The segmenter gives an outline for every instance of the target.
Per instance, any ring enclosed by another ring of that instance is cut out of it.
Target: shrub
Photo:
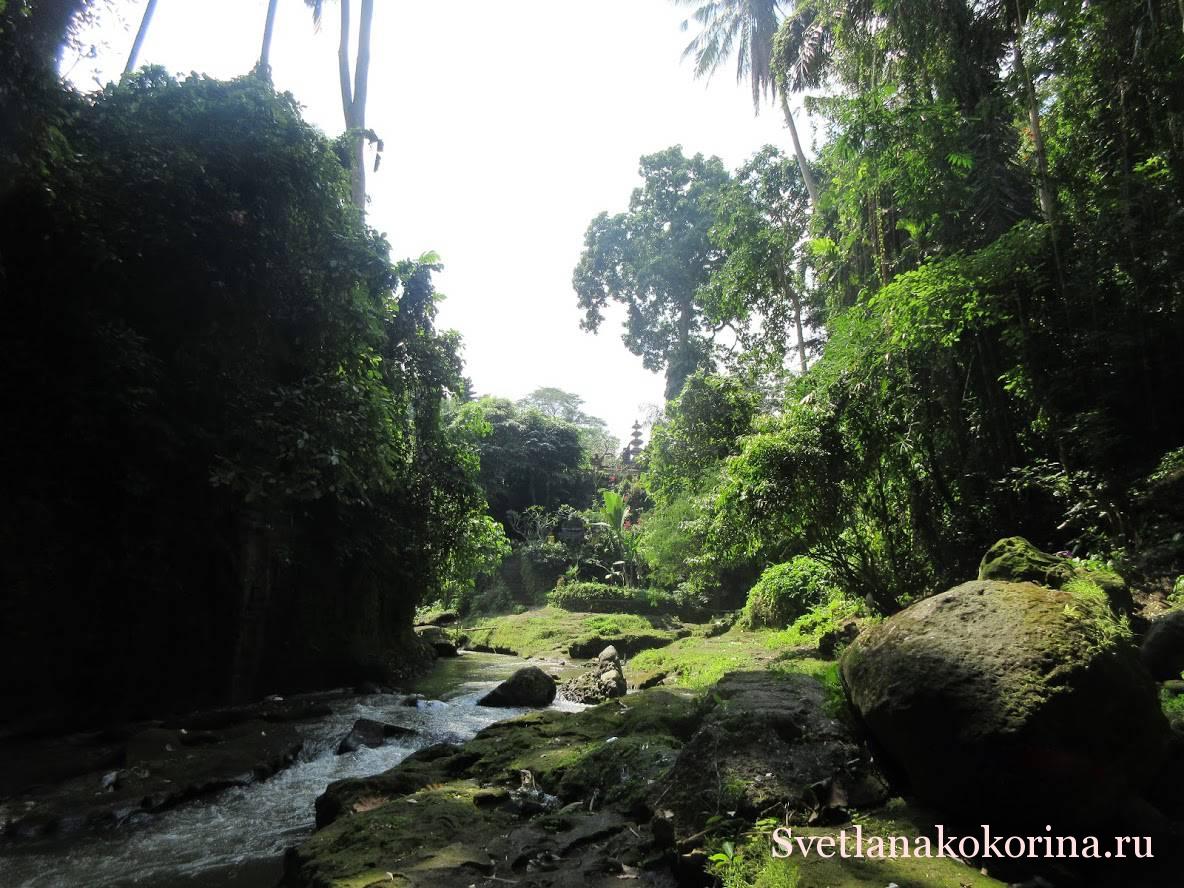
[[[546,594],[572,563],[572,555],[567,546],[554,540],[543,540],[524,544],[518,551],[523,592],[523,600],[532,604],[541,603]]]
[[[678,599],[673,594],[655,589],[637,589],[587,581],[562,582],[546,597],[551,605],[570,611],[601,613],[641,613],[672,612],[678,609]]]
[[[869,616],[863,602],[849,597],[836,590],[830,593],[826,601],[813,606],[797,619],[785,630],[774,635],[769,643],[774,647],[796,647],[804,645],[816,645],[826,634],[840,630],[851,620],[860,619],[867,625],[877,623],[880,618]]]
[[[1173,585],[1172,591],[1168,597],[1168,602],[1174,606],[1179,606],[1184,605],[1184,574],[1177,577]]]
[[[766,569],[749,593],[742,620],[748,628],[770,627],[784,629],[811,608],[825,602],[835,591],[828,569],[820,562],[807,556],[798,556],[790,560]]]

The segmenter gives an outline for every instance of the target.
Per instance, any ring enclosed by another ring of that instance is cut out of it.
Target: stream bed
[[[281,874],[284,850],[303,841],[314,829],[314,800],[335,780],[373,775],[388,770],[418,749],[440,742],[464,742],[489,725],[521,714],[527,710],[479,707],[476,700],[524,663],[515,657],[467,652],[456,658],[438,660],[433,672],[408,689],[432,698],[412,707],[401,705],[402,694],[380,694],[342,698],[331,702],[332,715],[301,726],[303,748],[296,762],[267,780],[227,790],[158,814],[139,817],[137,822],[104,832],[6,844],[0,852],[0,884],[6,888],[59,888],[78,885],[99,888],[230,885],[245,888],[274,888]],[[415,729],[416,734],[392,739],[379,748],[363,747],[352,753],[336,756],[335,747],[360,717]],[[583,708],[556,700],[555,707],[569,709]]]

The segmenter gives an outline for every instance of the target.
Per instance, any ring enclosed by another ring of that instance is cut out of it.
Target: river
[[[399,705],[403,695],[378,695],[342,698],[331,703],[333,714],[302,727],[304,746],[296,763],[265,781],[231,789],[103,833],[8,844],[0,858],[0,886],[10,888],[62,888],[66,886],[164,888],[168,886],[237,886],[241,888],[274,888],[282,871],[282,853],[313,833],[315,800],[332,780],[372,775],[390,769],[416,750],[438,742],[462,742],[489,725],[525,712],[520,709],[499,709],[476,706],[477,699],[523,664],[518,658],[466,652],[459,657],[439,660],[432,673],[410,689],[434,698],[413,707]],[[360,717],[413,728],[417,734],[339,756],[334,747]],[[577,709],[583,707],[557,702],[557,708]]]

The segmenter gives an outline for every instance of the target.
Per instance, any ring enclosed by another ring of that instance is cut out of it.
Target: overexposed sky
[[[734,61],[707,85],[694,79],[680,52],[692,35],[678,28],[690,11],[665,0],[376,0],[367,122],[386,143],[380,171],[368,174],[368,222],[388,236],[396,258],[435,250],[446,265],[436,284],[445,295],[438,322],[463,334],[467,371],[478,393],[518,398],[539,386],[556,386],[584,397],[587,411],[608,421],[612,432],[624,440],[634,419],[662,400],[663,378],[645,370],[620,342],[619,315],[610,315],[598,335],[582,332],[571,275],[582,249],[585,227],[600,210],[622,211],[638,179],[639,156],[679,143],[686,153],[717,154],[733,169],[766,142],[791,147],[778,112],[770,106],[754,117],[749,87],[735,84]],[[258,58],[267,0],[160,0],[139,63],[227,78],[246,73]],[[280,0],[272,51],[273,81],[301,101],[307,118],[333,136],[344,129],[337,74],[338,6],[327,0],[321,31],[315,31],[303,0]],[[95,60],[67,55],[62,68],[84,90],[119,76],[146,0],[116,0],[84,40],[99,44]],[[807,139],[811,124],[800,111],[797,124]]]

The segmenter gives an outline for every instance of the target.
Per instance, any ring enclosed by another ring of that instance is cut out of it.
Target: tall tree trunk
[[[265,22],[261,52],[259,63],[259,68],[263,75],[270,79],[270,53],[273,34],[275,17],[278,0],[269,0]]]
[[[1022,46],[1024,21],[1018,0],[1016,4],[1017,18],[1014,43],[1017,70],[1021,77],[1026,97],[1030,128],[1031,128],[1039,178],[1039,196],[1042,213],[1049,224],[1053,224],[1055,213],[1055,203],[1049,182],[1048,166],[1040,119],[1039,109],[1033,81],[1026,64]]]
[[[779,89],[778,92],[784,116],[791,135],[795,156],[805,185],[809,195],[812,207],[816,207],[819,195],[817,183],[809,166],[801,145],[793,115],[789,105],[788,98],[784,90]]]
[[[800,296],[794,288],[791,282],[790,275],[784,268],[777,266],[776,273],[784,295],[790,304],[793,310],[796,338],[796,345],[799,357],[800,369],[803,376],[807,371],[808,367],[804,329],[802,318],[802,306]]]
[[[808,368],[804,330],[802,319],[802,311],[801,300],[795,291],[790,296],[794,312],[794,319],[796,330],[797,343],[801,372],[803,375],[807,372]]]
[[[349,50],[350,28],[350,0],[340,0],[340,30],[338,54],[338,71],[344,122],[347,132],[351,126],[353,111],[352,82],[350,70],[350,55]]]
[[[156,7],[158,0],[148,0],[140,25],[124,69],[124,75],[130,74],[134,69]]]
[[[235,625],[237,630],[231,664],[230,695],[232,703],[244,703],[253,698],[266,640],[267,619],[272,589],[271,575],[272,571],[269,531],[261,514],[248,513],[240,518],[239,536],[240,550],[238,565],[239,598]]]
[[[356,172],[353,177],[353,198],[356,205],[364,209],[365,197],[364,136],[362,132],[366,127],[366,106],[368,91],[368,78],[370,59],[371,26],[374,8],[374,0],[362,0],[360,16],[358,48],[355,69],[353,104],[353,121],[351,125],[356,132],[354,137],[353,168]]]
[[[1054,265],[1062,298],[1065,293],[1065,284],[1057,234],[1055,196],[1051,187],[1047,155],[1043,138],[1038,101],[1033,81],[1025,60],[1022,46],[1025,17],[1020,7],[1020,0],[1016,0],[1016,10],[1017,16],[1014,39],[1016,66],[1023,82],[1038,174],[1038,192],[1042,215],[1049,226]]]
[[[351,87],[349,47],[350,29],[350,0],[341,0],[341,29],[338,54],[338,67],[344,122],[351,147],[350,154],[351,160],[350,167],[352,199],[356,206],[364,210],[365,194],[364,148],[365,110],[368,88],[368,77],[370,58],[370,39],[374,0],[362,0],[359,27],[358,53]]]

